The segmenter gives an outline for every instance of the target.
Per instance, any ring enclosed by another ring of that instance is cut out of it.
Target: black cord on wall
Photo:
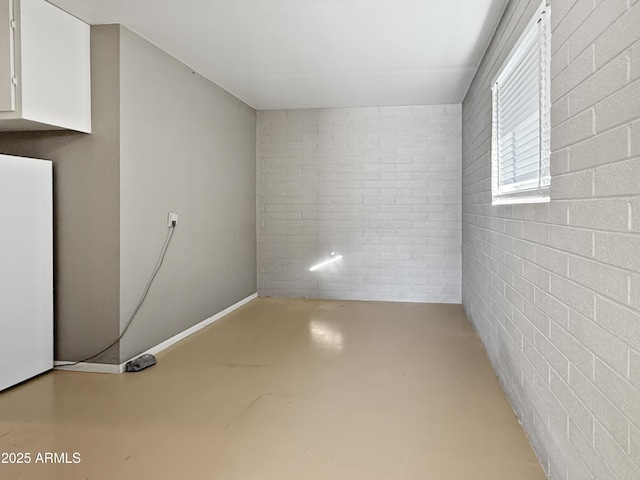
[[[61,367],[74,366],[92,359],[106,352],[120,341],[124,336],[144,302],[148,294],[152,284],[156,277],[163,263],[168,248],[174,233],[177,221],[173,221],[171,226],[168,231],[155,267],[135,308],[127,321],[123,330],[119,337],[109,345],[97,353],[83,359],[73,362],[56,365],[56,367]]]

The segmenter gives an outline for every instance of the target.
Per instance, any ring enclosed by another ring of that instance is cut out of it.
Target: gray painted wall
[[[147,299],[121,344],[121,361],[157,344],[256,292],[256,166],[256,112],[251,108],[140,37],[124,28],[121,34],[121,91],[120,274],[121,326],[129,318],[154,267],[167,231],[167,212],[172,211],[179,213],[179,220],[164,263]]]
[[[461,105],[422,106],[276,111],[258,112],[258,168],[259,172],[258,213],[259,294],[264,295],[370,300],[460,303],[460,233]],[[332,251],[344,256],[342,260],[321,270],[309,272],[311,265],[330,257]]]
[[[55,192],[55,287],[56,359],[71,361],[87,357],[115,340],[138,299],[152,271],[167,231],[166,215],[169,210],[180,213],[180,220],[163,266],[142,309],[121,343],[93,362],[120,363],[215,314],[256,291],[255,168],[256,115],[255,111],[146,41],[121,26],[92,26],[92,135],[57,132],[0,133],[0,152],[54,160]]]
[[[67,132],[50,132],[0,133],[0,153],[49,159],[53,161],[54,173],[54,214],[55,358],[62,360],[78,360],[101,350],[118,337],[119,299],[119,247],[120,243],[119,178],[120,171],[119,160],[119,30],[117,26],[99,26],[91,29],[92,85],[92,135]],[[117,363],[120,349],[116,346],[95,361]]]
[[[490,177],[491,98],[489,83],[538,5],[538,1],[511,1],[473,81],[463,105],[463,303],[484,344],[495,369],[550,479],[577,480],[640,479],[640,49],[640,3],[633,1],[552,0],[552,175],[551,204],[491,206]]]

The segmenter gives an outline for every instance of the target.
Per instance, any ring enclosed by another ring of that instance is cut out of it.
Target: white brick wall
[[[640,480],[640,3],[636,0],[551,0],[552,18],[552,203],[535,205],[490,206],[490,171],[491,99],[489,82],[540,2],[511,0],[463,104],[463,304],[479,334],[509,398],[530,437],[550,480]]]
[[[258,289],[260,295],[372,300],[460,303],[461,195],[461,105],[456,105],[277,111],[258,112]],[[344,256],[343,260],[316,272],[309,272],[309,266],[330,257],[331,251]]]

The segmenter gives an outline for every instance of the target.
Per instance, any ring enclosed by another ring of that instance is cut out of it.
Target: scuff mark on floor
[[[236,368],[262,368],[270,366],[267,364],[247,364],[229,363],[225,363],[224,365],[225,367]]]
[[[268,396],[286,398],[296,398],[297,396],[298,395],[286,393],[281,393],[267,392],[266,395]]]
[[[405,458],[399,475],[398,480],[402,480],[404,476],[405,471],[408,463],[409,457],[408,453]]]
[[[251,408],[262,398],[262,395],[260,395],[257,397],[252,401],[241,411],[234,417],[233,417],[231,421],[225,425],[225,429],[229,427],[233,424],[235,423],[248,413]]]

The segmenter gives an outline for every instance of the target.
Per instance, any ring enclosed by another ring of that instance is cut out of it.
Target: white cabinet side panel
[[[13,16],[12,7],[13,0],[0,0],[0,112],[9,112],[15,110],[15,88],[13,83],[14,71],[13,29],[11,25],[11,21]]]
[[[52,261],[53,257],[52,240],[52,164],[47,161],[0,155],[0,204],[2,208],[2,231],[0,238],[0,389],[6,388],[52,368],[53,364],[53,286]]]
[[[22,112],[23,118],[83,132],[91,132],[90,65],[90,26],[43,0],[20,0],[20,30],[21,52]]]

